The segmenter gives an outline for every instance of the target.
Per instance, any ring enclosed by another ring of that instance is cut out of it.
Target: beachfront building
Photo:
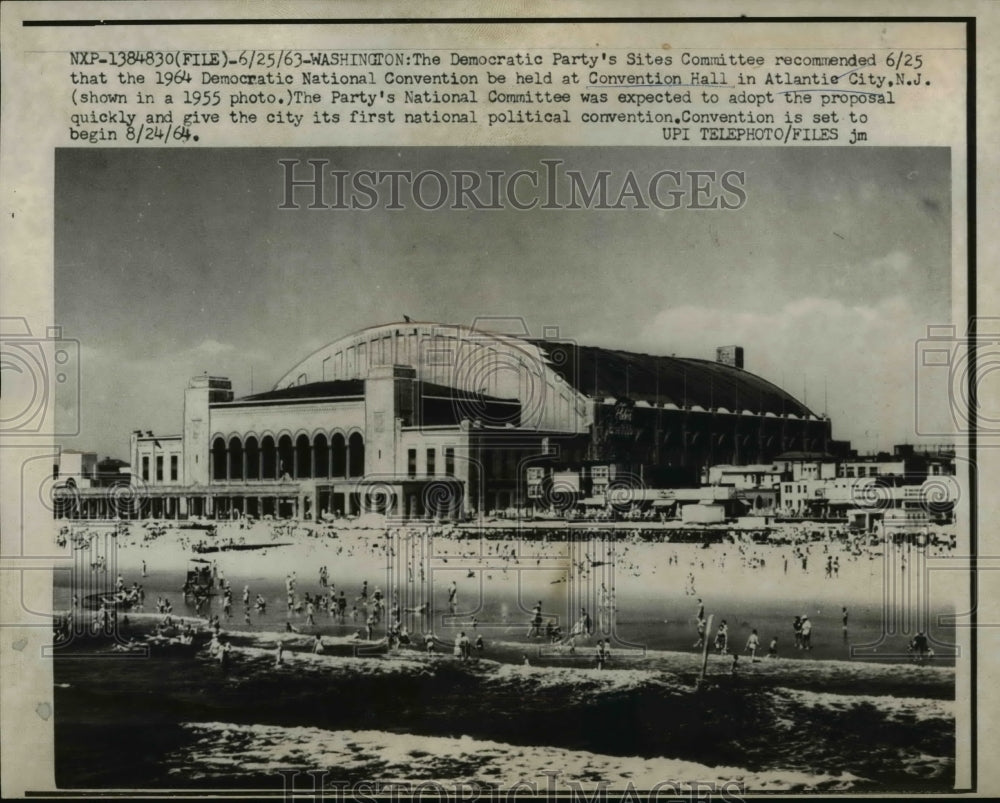
[[[84,488],[94,487],[98,486],[98,455],[94,452],[87,452],[70,449],[61,449],[58,454],[53,466],[53,477],[56,484],[64,486]]]
[[[542,340],[460,326],[406,321],[371,327],[338,339],[291,367],[269,391],[237,398],[228,377],[206,374],[192,379],[183,394],[182,431],[167,436],[136,430],[129,445],[135,493],[119,502],[121,516],[232,518],[243,515],[306,518],[379,512],[403,518],[457,518],[478,513],[551,506],[554,500],[609,499],[626,488],[645,495],[648,489],[696,487],[709,465],[752,466],[755,475],[785,452],[846,453],[849,444],[832,439],[830,419],[815,414],[782,389],[744,369],[742,348],[720,348],[716,361],[644,354],[576,344],[547,329]],[[89,490],[66,490],[65,515],[91,515]]]

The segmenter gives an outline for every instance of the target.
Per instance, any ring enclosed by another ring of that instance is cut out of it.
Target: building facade
[[[846,450],[846,444],[832,440],[830,419],[814,414],[784,390],[742,369],[743,353],[737,346],[720,349],[718,361],[656,356],[580,345],[555,338],[529,339],[459,326],[406,321],[367,328],[334,341],[293,366],[269,391],[236,399],[229,378],[206,375],[193,378],[184,392],[181,432],[166,436],[134,431],[130,449],[134,493],[113,512],[123,516],[231,518],[236,516],[314,518],[375,512],[406,518],[456,518],[482,512],[544,504],[553,487],[577,475],[577,496],[606,493],[609,487],[696,487],[710,465],[765,465],[790,450],[827,453]],[[62,508],[85,518],[94,511],[89,491],[76,489]]]

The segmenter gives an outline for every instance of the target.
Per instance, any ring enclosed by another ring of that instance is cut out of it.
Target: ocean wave
[[[557,791],[591,790],[604,783],[611,789],[650,789],[659,784],[672,783],[681,788],[697,785],[734,786],[745,790],[779,792],[849,791],[866,780],[848,772],[834,774],[785,770],[751,771],[740,767],[710,766],[682,759],[611,756],[581,750],[516,745],[491,740],[419,736],[375,730],[330,731],[316,728],[205,722],[183,724],[191,739],[189,744],[165,757],[170,774],[194,781],[212,781],[238,773],[266,775],[288,770],[329,772],[329,781],[358,780],[409,783],[433,780],[439,783],[477,784],[490,788],[508,788],[519,783],[543,792],[553,783]]]

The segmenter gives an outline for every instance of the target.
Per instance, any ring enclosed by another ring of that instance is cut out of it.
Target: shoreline
[[[526,645],[520,642],[491,641],[488,651],[465,662],[452,654],[450,642],[439,642],[432,653],[418,646],[389,648],[385,637],[369,641],[348,636],[321,636],[324,652],[314,655],[315,635],[275,630],[242,631],[219,629],[219,642],[231,644],[235,662],[242,658],[272,658],[278,643],[282,643],[284,663],[300,663],[305,669],[325,666],[349,671],[372,661],[371,671],[418,670],[445,665],[474,674],[501,672],[559,676],[568,673],[592,680],[606,679],[613,684],[616,675],[666,676],[693,687],[696,683],[702,663],[701,653],[647,649],[630,651],[614,650],[604,670],[596,668],[593,654],[596,640],[588,640],[574,655],[561,645]],[[799,660],[758,658],[755,662],[741,655],[735,673],[732,668],[732,654],[719,655],[709,651],[706,678],[710,683],[735,683],[817,690],[854,688],[854,683],[869,696],[893,695],[944,700],[953,699],[956,670],[951,666],[871,661]],[[121,639],[134,639],[137,647],[165,637],[156,635],[165,617],[159,613],[128,613],[128,627],[120,632]],[[174,636],[188,625],[195,631],[197,649],[192,652],[202,658],[212,658],[207,647],[213,633],[206,620],[187,616],[170,616]],[[56,650],[55,658],[75,659],[72,642]],[[83,639],[84,643],[111,644],[112,637]],[[526,653],[529,663],[522,662]]]

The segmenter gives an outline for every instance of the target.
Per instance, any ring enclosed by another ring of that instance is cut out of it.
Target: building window
[[[142,473],[141,473],[143,481],[149,481],[150,477],[149,468],[149,456],[142,456]]]
[[[175,454],[170,456],[170,477],[171,481],[178,481],[179,456]]]
[[[436,473],[436,451],[433,447],[426,450],[426,474],[433,477]]]
[[[163,455],[156,455],[156,482],[163,482]]]
[[[445,464],[445,476],[455,476],[455,464],[454,449],[450,447],[446,447],[444,452]]]
[[[415,477],[417,472],[417,450],[412,448],[408,450],[408,476]]]

